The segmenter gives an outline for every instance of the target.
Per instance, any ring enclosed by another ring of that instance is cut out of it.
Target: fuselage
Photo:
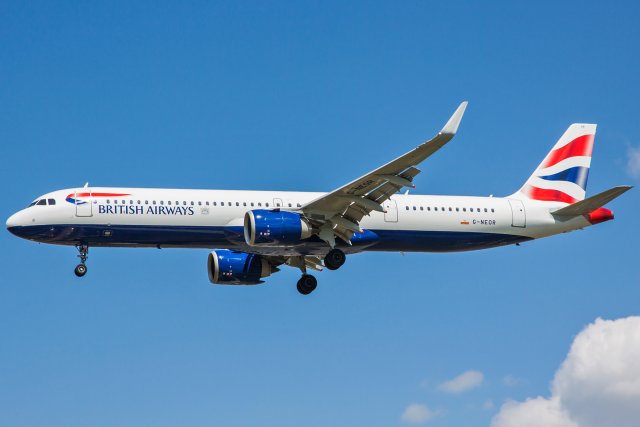
[[[243,231],[243,219],[246,212],[255,209],[298,211],[303,205],[325,194],[313,192],[208,190],[129,188],[110,188],[61,189],[41,196],[28,207],[14,214],[7,222],[8,229],[17,236],[39,242],[64,245],[85,245],[97,247],[160,247],[217,248],[284,256],[324,254],[327,250],[326,243],[314,236],[290,247],[258,248],[247,245]],[[562,204],[512,198],[395,194],[383,204],[385,212],[373,212],[361,221],[362,232],[355,233],[350,245],[338,240],[338,245],[346,254],[364,251],[449,252],[483,249],[517,243],[581,228],[591,225],[587,217],[581,216],[559,222],[550,212]]]

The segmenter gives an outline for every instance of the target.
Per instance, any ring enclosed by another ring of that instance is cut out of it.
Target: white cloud
[[[627,172],[631,177],[636,178],[640,178],[640,147],[628,147],[627,152]]]
[[[483,381],[484,377],[482,372],[470,370],[472,371],[467,371],[454,378],[439,385],[438,389],[447,393],[458,394],[480,386]]]
[[[502,406],[499,412],[492,420],[491,427],[580,427],[575,422],[570,419],[568,415],[562,408],[557,398],[548,399],[541,397],[537,397],[521,402],[509,401]]]
[[[401,420],[406,423],[411,424],[422,424],[427,422],[440,414],[440,411],[434,411],[428,408],[427,405],[423,404],[414,403],[407,406],[401,416]]]
[[[501,407],[500,411],[492,421],[492,427],[523,427],[532,426],[557,427],[600,427],[605,426],[628,427],[640,427],[640,317],[635,316],[611,321],[598,319],[587,327],[577,335],[566,358],[557,372],[552,383],[552,392],[550,398],[538,397],[521,402],[508,402]]]

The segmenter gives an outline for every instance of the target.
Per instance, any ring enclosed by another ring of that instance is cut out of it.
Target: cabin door
[[[509,199],[509,203],[511,207],[512,213],[512,226],[515,227],[522,227],[522,228],[526,227],[526,216],[525,209],[524,205],[522,201],[513,199]]]
[[[92,217],[92,203],[91,190],[87,188],[77,189],[74,195],[74,202],[76,210],[76,216],[81,217]]]

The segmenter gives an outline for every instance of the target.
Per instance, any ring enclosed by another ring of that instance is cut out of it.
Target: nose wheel
[[[304,295],[308,295],[316,289],[317,285],[317,279],[313,275],[307,274],[303,274],[303,276],[298,280],[297,285],[297,289],[300,294]]]
[[[88,253],[89,247],[86,245],[77,245],[76,247],[79,253],[78,257],[80,258],[80,263],[75,267],[74,272],[77,277],[82,277],[87,273],[86,261],[88,257]]]

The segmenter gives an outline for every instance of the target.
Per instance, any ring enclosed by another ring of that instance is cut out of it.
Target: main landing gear
[[[79,257],[81,262],[75,267],[74,272],[77,277],[81,277],[85,275],[87,271],[86,262],[88,257],[88,253],[89,247],[86,245],[79,244],[81,245],[75,245],[79,253],[78,257]]]
[[[303,274],[301,278],[297,281],[297,289],[300,294],[304,295],[308,295],[316,289],[317,285],[317,279],[313,275],[307,274]]]
[[[297,283],[297,289],[300,294],[307,295],[314,291],[317,286],[317,279],[313,276],[307,273],[307,264],[303,264],[305,259],[301,258],[301,262],[298,266],[301,270],[303,274]],[[346,260],[346,256],[342,250],[338,249],[331,249],[324,258],[324,266],[330,270],[336,270],[344,264]],[[310,257],[316,266],[317,267],[312,267],[317,270],[321,269],[320,259],[312,257]],[[308,259],[307,263],[311,262]]]
[[[331,249],[327,254],[324,259],[324,265],[330,270],[336,270],[344,264],[346,260],[346,256],[342,250],[338,249]]]

